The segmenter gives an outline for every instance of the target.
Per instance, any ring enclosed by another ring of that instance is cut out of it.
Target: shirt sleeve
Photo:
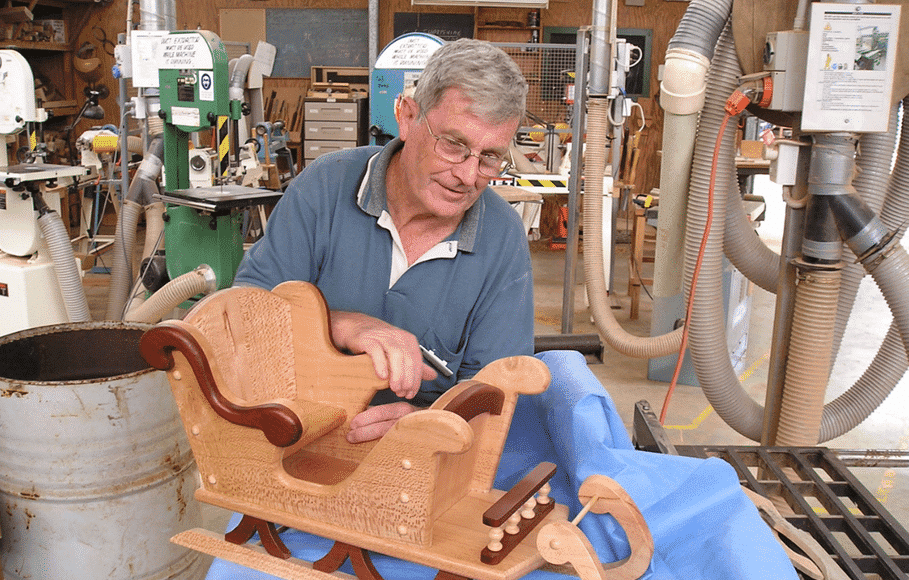
[[[289,280],[300,280],[315,283],[318,277],[321,250],[317,242],[319,238],[318,231],[325,219],[319,204],[318,184],[313,172],[304,172],[293,181],[275,207],[267,222],[264,236],[247,251],[239,267],[233,285],[254,285],[270,290],[282,282]]]
[[[470,379],[485,366],[498,359],[513,356],[533,354],[534,315],[533,292],[533,279],[529,251],[524,241],[524,246],[513,254],[508,271],[503,275],[498,288],[479,304],[477,314],[474,318],[463,360],[458,372],[458,380]]]

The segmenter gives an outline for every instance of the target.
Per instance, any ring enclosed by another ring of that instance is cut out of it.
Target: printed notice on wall
[[[430,56],[441,46],[441,40],[435,37],[419,33],[411,33],[395,40],[382,51],[375,65],[376,69],[417,69],[422,70]]]
[[[894,5],[813,3],[812,7],[802,122],[802,129],[808,131],[834,131],[880,132],[888,130],[900,14],[900,7]]]
[[[213,69],[213,61],[211,50],[207,41],[203,36],[197,33],[190,32],[186,34],[173,34],[163,37],[157,48],[156,57],[160,69]]]

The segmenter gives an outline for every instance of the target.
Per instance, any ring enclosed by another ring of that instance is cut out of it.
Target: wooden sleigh
[[[254,288],[227,288],[204,299],[181,321],[164,321],[142,336],[142,355],[156,368],[166,370],[201,476],[202,486],[196,493],[197,500],[244,514],[238,526],[224,536],[197,528],[174,536],[172,542],[284,578],[317,579],[351,578],[337,571],[348,557],[360,580],[381,578],[369,559],[370,550],[438,569],[437,579],[511,580],[546,564],[571,564],[581,578],[638,578],[647,570],[654,546],[645,522],[625,491],[609,478],[594,475],[585,482],[579,494],[587,512],[612,513],[623,527],[633,548],[631,556],[611,567],[601,565],[585,535],[567,519],[568,509],[548,498],[548,481],[556,471],[553,464],[541,463],[510,491],[492,488],[518,396],[545,391],[550,379],[546,365],[533,357],[514,357],[498,360],[444,394],[433,406],[402,417],[385,436],[374,442],[351,444],[345,438],[351,418],[367,407],[376,392],[388,385],[376,377],[368,355],[342,355],[331,342],[326,303],[317,288],[304,282],[287,282],[270,291]],[[324,558],[312,563],[292,558],[275,527],[286,526],[328,538],[336,543]],[[258,532],[262,546],[246,543]]]

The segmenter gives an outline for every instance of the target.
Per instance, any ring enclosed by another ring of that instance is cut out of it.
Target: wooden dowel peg
[[[595,495],[585,504],[583,508],[571,522],[573,525],[577,525],[581,521],[601,497]]]
[[[512,535],[517,534],[519,531],[518,523],[519,524],[522,518],[519,512],[515,512],[507,521],[507,524],[505,528],[505,532]]]
[[[492,528],[489,533],[490,542],[487,546],[488,549],[493,552],[498,552],[503,549],[503,545],[501,542],[504,536],[504,532],[502,528]]]
[[[525,519],[533,519],[535,516],[534,508],[536,507],[537,503],[536,499],[533,496],[524,503],[523,508],[520,512],[521,517]]]
[[[552,499],[548,496],[551,492],[551,486],[548,481],[540,488],[537,498],[537,503],[541,505],[545,505],[549,503]]]

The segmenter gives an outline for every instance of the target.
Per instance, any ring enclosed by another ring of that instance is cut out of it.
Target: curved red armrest
[[[190,333],[175,326],[159,325],[144,333],[140,342],[140,352],[147,362],[153,367],[160,370],[170,370],[174,365],[172,351],[177,348],[187,359],[204,396],[212,408],[219,416],[232,423],[261,430],[270,443],[278,447],[287,447],[299,441],[304,432],[301,420],[291,409],[277,403],[270,403],[248,407],[242,407],[231,402],[221,393],[215,381],[207,359],[202,348]]]
[[[456,413],[468,422],[475,417],[485,412],[495,415],[501,414],[505,398],[504,392],[497,387],[482,383],[476,382],[465,389],[445,405],[444,410]]]

